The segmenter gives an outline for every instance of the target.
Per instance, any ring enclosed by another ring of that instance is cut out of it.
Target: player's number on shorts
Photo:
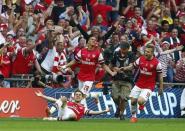
[[[89,88],[89,86],[85,86],[84,89],[85,92],[88,92]]]

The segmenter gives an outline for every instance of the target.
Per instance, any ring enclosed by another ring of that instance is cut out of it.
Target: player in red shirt
[[[96,37],[92,36],[89,39],[88,44],[87,42],[87,47],[82,48],[77,54],[75,57],[75,60],[72,61],[66,65],[62,67],[60,67],[64,70],[69,67],[70,67],[76,63],[78,63],[80,64],[79,69],[80,67],[80,70],[78,74],[79,85],[78,86],[81,91],[88,97],[90,95],[89,93],[93,84],[93,83],[95,80],[95,71],[97,67],[98,64],[102,65],[103,68],[112,76],[113,76],[117,73],[116,72],[112,72],[109,67],[104,64],[104,59],[100,49],[97,46],[97,41]]]
[[[157,58],[154,57],[154,45],[150,44],[145,47],[145,49],[144,56],[139,57],[134,63],[126,67],[122,67],[122,71],[123,69],[124,71],[133,69],[135,67],[139,68],[140,73],[139,74],[138,78],[134,87],[131,91],[130,95],[131,101],[131,114],[132,112],[131,122],[137,122],[137,116],[136,118],[137,108],[137,102],[139,105],[139,109],[142,110],[144,109],[144,105],[148,100],[148,99],[155,87],[157,74],[158,75],[159,81],[159,86],[158,95],[162,95],[163,91],[163,80],[162,71],[162,67]]]
[[[35,92],[37,96],[41,97],[52,102],[55,102],[56,106],[56,107],[58,110],[58,118],[51,117],[47,117],[43,119],[45,120],[55,120],[66,121],[68,120],[77,121],[85,115],[96,115],[106,113],[110,111],[110,110],[108,107],[106,110],[100,111],[95,111],[86,109],[81,103],[81,101],[83,98],[83,94],[80,90],[76,90],[74,93],[74,102],[70,101],[69,102],[65,96],[62,96],[58,99],[53,98],[45,95],[40,92]],[[55,110],[52,109],[54,108],[53,106],[50,110],[50,113],[53,113]]]

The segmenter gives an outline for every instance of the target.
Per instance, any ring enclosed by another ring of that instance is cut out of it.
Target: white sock
[[[131,109],[132,117],[136,117],[134,118],[138,117],[136,116],[137,110],[137,105],[135,104],[136,105],[131,105]]]
[[[132,113],[132,117],[133,117],[137,118],[137,116],[135,112],[133,115]]]
[[[56,111],[56,107],[52,106],[50,109],[50,113],[52,114]]]

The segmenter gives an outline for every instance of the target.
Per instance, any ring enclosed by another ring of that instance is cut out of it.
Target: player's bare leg
[[[142,110],[140,111],[144,110],[144,104],[146,103],[144,99],[142,98],[138,98],[139,110]]]
[[[48,118],[49,120],[51,116],[57,109],[58,105],[62,107],[64,107],[66,105],[67,99],[66,97],[62,96],[61,96],[60,100],[62,104],[59,105],[58,101],[57,103],[56,103],[52,106],[50,107],[52,108],[47,107],[45,111],[46,113],[46,117],[44,119],[48,120],[46,119]],[[51,117],[51,119],[52,119],[52,118]]]

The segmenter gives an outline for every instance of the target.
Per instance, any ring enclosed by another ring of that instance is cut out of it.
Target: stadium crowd
[[[185,45],[185,0],[5,0],[0,3],[0,73],[1,87],[15,87],[14,83],[8,78],[15,78],[18,76],[30,76],[27,87],[46,87],[48,86],[57,88],[60,87],[68,88],[77,87],[78,84],[84,87],[82,93],[87,92],[87,96],[94,81],[113,81],[113,87],[122,85],[128,87],[127,93],[122,99],[127,100],[130,89],[137,78],[138,69],[126,72],[121,72],[117,69],[128,65],[144,54],[145,46],[152,44],[155,48],[154,55],[160,62],[162,66],[162,74],[165,82],[172,82],[185,83],[185,48],[182,46]],[[115,103],[119,103],[116,96],[113,96]],[[129,83],[119,84],[125,80]],[[125,109],[117,109],[117,112],[122,111]],[[123,102],[120,106],[124,105]]]

